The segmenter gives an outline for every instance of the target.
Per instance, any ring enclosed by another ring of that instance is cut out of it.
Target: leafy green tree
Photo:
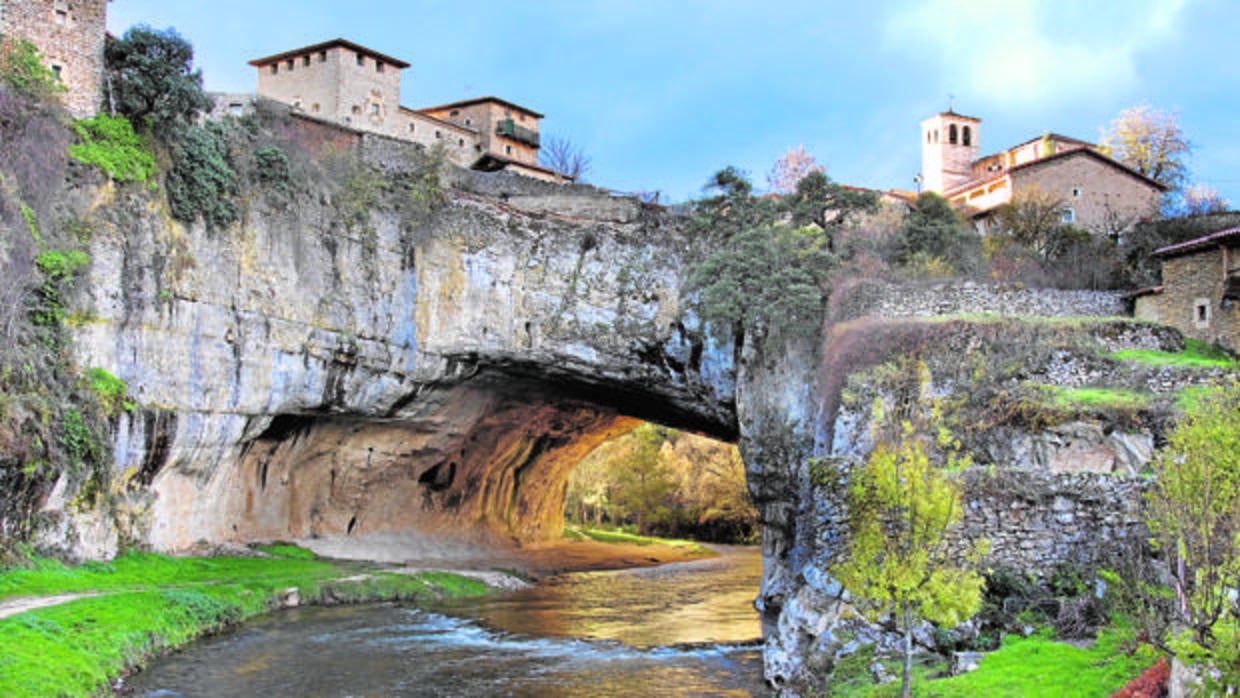
[[[203,111],[209,110],[213,103],[203,91],[201,70],[192,69],[193,51],[192,45],[171,28],[159,32],[143,24],[129,28],[121,38],[107,37],[104,51],[108,107],[112,112],[121,114],[136,124],[149,123],[154,132],[165,137],[189,127]]]
[[[649,533],[651,524],[661,522],[671,517],[672,509],[669,499],[676,489],[676,483],[667,471],[661,467],[660,452],[664,439],[659,427],[646,423],[634,430],[636,445],[632,453],[618,468],[614,500],[624,513],[635,517],[638,533],[645,535]]]
[[[732,167],[715,174],[707,188],[716,195],[696,202],[691,230],[704,242],[705,256],[690,265],[687,291],[697,294],[695,306],[717,338],[733,337],[739,347],[746,337],[762,339],[810,335],[818,330],[831,272],[839,265],[831,247],[840,224],[857,211],[876,207],[876,196],[849,191],[829,181],[822,173],[811,173],[799,180],[795,194],[780,198],[754,196],[752,185],[744,174]]]
[[[1240,625],[1240,603],[1233,594],[1240,586],[1240,446],[1240,381],[1222,387],[1209,389],[1195,399],[1186,416],[1173,429],[1167,446],[1152,463],[1156,481],[1148,496],[1147,523],[1172,570],[1180,611],[1178,622],[1187,632],[1172,645],[1191,661],[1202,663],[1220,673],[1202,672],[1211,695],[1230,695],[1240,687],[1240,657],[1235,648]]]
[[[979,235],[969,227],[946,199],[934,192],[924,192],[919,196],[915,207],[907,216],[895,247],[899,264],[908,265],[918,259],[940,259],[957,273],[972,273],[977,268],[981,254],[981,240]]]
[[[46,101],[54,98],[64,92],[65,88],[53,71],[44,65],[37,47],[25,39],[16,39],[0,36],[0,81],[24,97],[36,101]]]
[[[848,593],[853,604],[873,621],[890,615],[904,634],[904,652],[901,697],[911,696],[912,631],[921,620],[955,626],[974,614],[980,606],[984,581],[978,573],[957,563],[946,537],[963,515],[961,488],[944,469],[933,464],[930,450],[941,437],[933,428],[928,401],[920,395],[929,384],[925,364],[917,361],[909,370],[915,382],[888,416],[880,399],[874,406],[875,446],[864,465],[852,473],[846,496],[851,544],[841,561],[831,566],[831,572]],[[974,561],[985,551],[983,542],[968,556]]]

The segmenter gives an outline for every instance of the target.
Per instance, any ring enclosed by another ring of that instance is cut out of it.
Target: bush
[[[11,39],[0,36],[0,81],[9,86],[22,96],[37,101],[47,101],[64,92],[65,88],[54,73],[42,63],[41,56],[35,45],[24,39]]]
[[[109,416],[117,414],[120,410],[131,411],[135,408],[135,404],[127,400],[127,383],[104,369],[96,367],[87,370],[84,377],[87,386],[100,400],[106,412]]]
[[[204,126],[196,126],[189,128],[177,149],[174,163],[167,176],[167,194],[173,218],[189,224],[201,217],[209,229],[224,228],[238,219],[238,210],[233,198],[237,191],[237,175],[231,164],[225,133],[226,126],[218,122],[209,122]]]
[[[290,180],[289,159],[282,149],[274,145],[261,148],[255,152],[256,169],[257,177],[261,183],[282,187],[287,186]]]
[[[135,133],[129,119],[101,114],[90,119],[74,122],[73,129],[83,142],[69,147],[69,154],[79,161],[97,167],[113,180],[120,181],[146,182],[156,171],[156,164],[147,142]]]

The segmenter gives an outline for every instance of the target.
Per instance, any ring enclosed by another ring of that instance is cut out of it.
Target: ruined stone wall
[[[829,307],[829,322],[842,322],[868,316],[883,318],[928,317],[951,315],[989,315],[1015,317],[1103,317],[1124,315],[1124,307],[1120,293],[1107,291],[1072,291],[1030,288],[1012,285],[979,284],[971,282],[952,282],[897,285],[875,280],[863,279],[840,287],[833,293]]]
[[[966,507],[964,518],[953,539],[969,541],[984,539],[990,543],[990,552],[982,563],[989,569],[1008,568],[1032,574],[1044,582],[1061,566],[1074,566],[1089,569],[1111,562],[1124,542],[1139,543],[1148,536],[1142,512],[1143,494],[1148,483],[1140,476],[1091,473],[1056,473],[1048,472],[974,469],[965,474]]]
[[[67,88],[63,100],[70,113],[79,118],[91,116],[98,111],[102,94],[104,41],[105,41],[107,0],[4,0],[0,5],[0,35],[22,37],[34,44],[43,55],[44,63],[56,73]]]

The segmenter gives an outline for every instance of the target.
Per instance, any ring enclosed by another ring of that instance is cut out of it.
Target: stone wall
[[[0,35],[22,37],[34,44],[43,55],[44,63],[57,73],[67,88],[63,100],[70,113],[79,118],[94,115],[100,106],[103,69],[103,53],[105,37],[107,0],[4,0],[0,5]]]
[[[1033,574],[1045,582],[1060,566],[1073,565],[1091,568],[1110,560],[1122,541],[1142,541],[1147,535],[1141,509],[1146,482],[1142,477],[1092,473],[1060,473],[1005,469],[973,469],[965,474],[966,509],[957,540],[989,540],[990,552],[982,563],[989,569],[1008,568]]]
[[[832,295],[829,306],[829,322],[837,323],[869,316],[883,318],[932,317],[950,315],[983,315],[1045,317],[1103,317],[1124,315],[1122,293],[1107,291],[1071,291],[1029,288],[1012,285],[994,285],[969,282],[951,282],[897,285],[875,280],[862,279],[840,287]]]
[[[1223,299],[1225,273],[1222,247],[1164,259],[1163,265],[1163,293],[1141,298],[1141,304],[1157,306],[1156,314],[1144,309],[1147,314],[1156,315],[1188,336],[1206,342],[1226,347],[1240,353],[1240,302]],[[1230,249],[1231,260],[1240,259],[1240,248]]]

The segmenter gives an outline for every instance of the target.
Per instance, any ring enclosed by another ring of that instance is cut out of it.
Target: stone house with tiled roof
[[[1240,228],[1230,228],[1209,235],[1159,249],[1154,254],[1162,260],[1162,286],[1135,292],[1128,295],[1136,318],[1170,325],[1177,328],[1186,336],[1240,352]]]
[[[0,0],[0,36],[22,38],[36,46],[42,55],[44,63],[54,72],[66,88],[62,100],[69,112],[79,118],[92,116],[98,111],[101,101],[104,66],[103,54],[106,35],[106,15],[108,0]]]
[[[997,208],[1013,199],[1021,191],[1036,188],[1061,200],[1063,221],[1099,234],[1118,235],[1138,222],[1155,216],[1166,186],[1106,156],[1093,144],[1052,132],[987,156],[980,156],[980,119],[961,115],[949,110],[924,120],[921,125],[924,189],[941,194],[969,217],[985,233]]]
[[[484,97],[423,109],[401,107],[401,73],[410,63],[340,38],[249,61],[257,70],[257,97],[278,101],[308,115],[355,129],[443,149],[448,159],[464,167],[488,171],[507,170],[549,181],[565,181],[564,177],[538,164],[540,113],[495,97]]]

